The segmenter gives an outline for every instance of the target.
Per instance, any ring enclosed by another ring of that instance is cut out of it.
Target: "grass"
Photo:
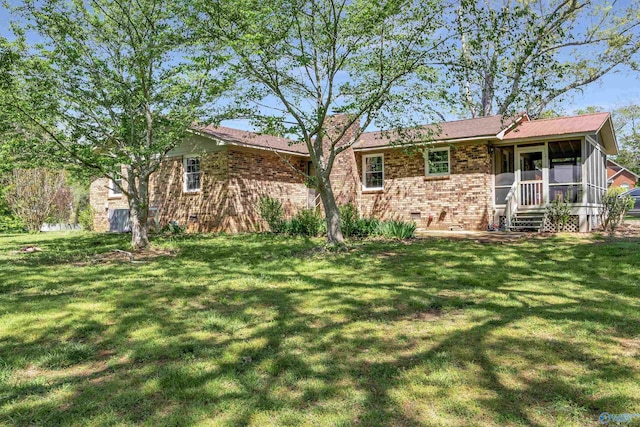
[[[157,247],[175,250],[178,255],[155,258],[139,264],[124,262],[94,263],[96,255],[127,246],[127,235],[57,234],[0,236],[0,425],[283,425],[570,426],[597,425],[600,412],[640,414],[640,240],[562,236],[501,244],[482,244],[465,241],[435,240],[355,243],[351,252],[324,255],[316,250],[321,241],[260,235],[192,236],[156,241]],[[31,254],[12,253],[30,243],[44,250]]]

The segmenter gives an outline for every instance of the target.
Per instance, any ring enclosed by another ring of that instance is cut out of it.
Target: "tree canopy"
[[[26,158],[35,165],[52,161],[80,167],[119,182],[132,210],[133,246],[145,247],[150,178],[170,150],[183,139],[194,122],[216,123],[223,115],[216,102],[227,89],[226,116],[242,116],[264,131],[289,136],[307,147],[315,173],[307,181],[319,190],[327,219],[328,241],[343,243],[331,177],[334,161],[371,125],[397,130],[444,117],[437,110],[444,107],[474,117],[528,110],[534,116],[542,114],[551,103],[623,67],[635,70],[640,42],[640,9],[614,0],[455,1],[425,0],[197,0],[190,2],[147,0],[24,0],[11,11],[20,21],[14,24],[15,40],[0,39],[0,152],[5,170],[22,165]],[[337,121],[330,118],[339,113],[347,120]]]
[[[632,2],[584,0],[537,0],[524,2],[517,0],[489,1],[459,0],[451,22],[456,22],[452,29],[457,36],[449,58],[451,87],[465,113],[475,117],[497,114],[509,114],[525,109],[533,116],[537,116],[551,103],[596,81],[606,74],[618,69],[637,69],[638,51],[640,47],[640,10]]]
[[[149,176],[158,168],[166,153],[182,140],[193,122],[199,119],[213,120],[214,103],[228,82],[228,75],[221,72],[220,67],[225,60],[210,37],[204,45],[184,25],[185,6],[181,3],[152,0],[103,0],[69,2],[61,0],[25,1],[12,11],[25,22],[18,29],[18,42],[3,45],[3,88],[4,132],[11,130],[15,139],[33,141],[37,152],[54,151],[59,160],[79,164],[103,176],[123,179],[122,191],[128,198],[132,213],[133,246],[140,247],[147,245],[146,228]],[[23,35],[28,31],[37,34],[39,43],[26,46]]]
[[[350,147],[364,130],[375,121],[394,123],[412,118],[416,112],[430,106],[436,80],[435,57],[444,42],[437,31],[443,24],[438,0],[421,1],[389,0],[380,2],[336,0],[240,0],[235,2],[221,1],[204,1],[197,3],[198,17],[194,20],[198,29],[214,39],[223,38],[231,49],[236,72],[241,80],[235,99],[254,123],[289,135],[307,147],[316,172],[313,178],[320,193],[327,218],[328,241],[343,244],[337,209],[331,185],[330,176],[336,156]],[[346,114],[346,122],[330,121],[330,116],[337,113]]]

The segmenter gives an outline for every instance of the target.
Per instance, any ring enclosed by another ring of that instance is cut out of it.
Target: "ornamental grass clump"
[[[417,226],[415,222],[400,221],[396,220],[381,222],[378,228],[378,233],[383,237],[393,239],[399,239],[403,240],[408,239],[414,237]]]

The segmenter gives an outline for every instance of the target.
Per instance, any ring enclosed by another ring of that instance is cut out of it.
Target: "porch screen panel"
[[[599,151],[600,167],[601,172],[600,173],[599,191],[596,203],[601,204],[603,195],[607,188],[606,165],[607,162],[606,158],[606,154],[603,150]]]
[[[504,147],[496,147],[495,152],[494,162],[495,177],[494,200],[496,205],[504,205],[507,196],[515,180],[514,164],[515,160],[514,155],[514,146],[508,146]]]
[[[593,184],[595,176],[594,170],[594,158],[593,153],[595,149],[592,143],[589,138],[586,138],[585,149],[585,159],[586,173],[587,195],[587,203],[594,203],[595,195]]]
[[[566,141],[552,141],[548,143],[549,171],[549,200],[553,200],[557,198],[573,203],[577,203],[582,200],[582,141],[578,140],[570,140]]]
[[[591,137],[587,137],[585,146],[587,159],[585,163],[587,167],[587,203],[600,204],[602,201],[602,196],[606,188],[606,156],[604,152],[597,142],[597,139]]]

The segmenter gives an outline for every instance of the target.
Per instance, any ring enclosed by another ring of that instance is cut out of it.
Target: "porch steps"
[[[545,213],[540,211],[532,211],[530,212],[519,212],[512,218],[511,225],[509,228],[510,231],[533,231],[540,232],[543,224]]]

